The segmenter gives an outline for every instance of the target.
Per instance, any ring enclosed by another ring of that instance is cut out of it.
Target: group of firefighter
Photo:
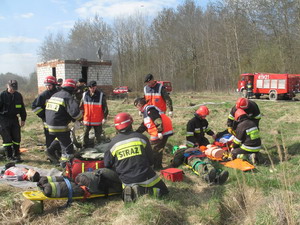
[[[139,111],[143,118],[141,125],[134,131],[132,126],[133,118],[129,113],[123,112],[117,114],[114,119],[114,124],[117,134],[110,142],[104,156],[104,167],[113,169],[118,175],[124,187],[123,194],[124,199],[129,201],[138,187],[150,190],[154,195],[161,196],[168,193],[168,189],[165,184],[155,172],[162,169],[163,151],[169,138],[173,133],[172,121],[173,111],[172,101],[162,84],[157,83],[152,74],[147,74],[145,78],[144,97],[135,99],[134,105]],[[46,88],[32,103],[32,110],[44,122],[44,132],[46,139],[46,153],[52,162],[65,168],[67,162],[72,161],[75,152],[68,125],[72,121],[82,121],[84,128],[83,141],[82,145],[83,149],[88,147],[90,129],[94,129],[96,143],[102,143],[102,126],[108,118],[108,107],[104,93],[97,89],[97,81],[90,81],[86,86],[86,81],[80,78],[77,83],[74,79],[66,79],[59,87],[55,76],[47,76],[44,81]],[[246,98],[239,98],[230,113],[227,121],[228,132],[234,136],[231,148],[231,159],[246,155],[257,161],[257,154],[261,148],[261,140],[259,134],[260,111],[256,103]],[[22,162],[20,155],[20,126],[24,126],[26,119],[26,113],[22,96],[18,91],[18,84],[16,80],[10,80],[7,85],[7,89],[0,94],[0,131],[7,160],[17,162]],[[190,155],[199,155],[200,147],[210,144],[205,134],[210,135],[214,140],[218,136],[210,128],[206,118],[209,114],[209,110],[205,105],[201,105],[196,111],[193,118],[188,121],[185,145],[180,145],[178,151],[182,154],[175,154],[172,166],[178,166],[184,162],[189,163],[189,159],[195,166],[195,158]],[[223,184],[228,179],[228,172],[214,167],[212,163],[201,157],[196,157],[200,161],[202,177],[209,183]],[[141,133],[146,131],[151,135],[149,139]],[[18,113],[22,119],[19,125]],[[59,154],[56,148],[60,149]]]

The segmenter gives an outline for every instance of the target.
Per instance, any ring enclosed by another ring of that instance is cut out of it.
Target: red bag
[[[102,160],[84,160],[76,158],[75,157],[72,161],[72,163],[67,163],[66,168],[66,176],[75,180],[76,176],[81,173],[86,172],[90,172],[97,169],[102,168],[104,168],[104,161]]]

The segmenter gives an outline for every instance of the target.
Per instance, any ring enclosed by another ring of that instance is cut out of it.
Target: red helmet
[[[239,98],[236,102],[236,108],[239,109],[246,109],[248,108],[249,100],[246,98]]]
[[[196,112],[197,115],[201,117],[205,117],[205,116],[209,115],[209,110],[206,106],[202,105],[204,106],[200,106]]]
[[[57,84],[56,77],[52,76],[47,76],[46,78],[45,76],[44,84],[46,85],[53,84],[51,85]]]
[[[234,116],[236,121],[238,120],[240,116],[248,114],[244,111],[245,110],[238,108],[240,109],[236,109],[238,110],[236,111]]]
[[[130,114],[123,112],[118,114],[117,114],[114,119],[115,128],[118,130],[122,130],[128,127],[133,123],[133,119]]]
[[[72,79],[67,79],[63,82],[62,87],[69,87],[76,88],[76,82]]]

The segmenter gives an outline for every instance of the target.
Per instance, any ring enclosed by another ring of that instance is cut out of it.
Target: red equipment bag
[[[68,162],[66,166],[66,176],[74,180],[78,174],[85,172],[90,172],[97,169],[102,168],[104,168],[104,161],[102,160],[84,160],[76,158],[74,158],[71,163]]]

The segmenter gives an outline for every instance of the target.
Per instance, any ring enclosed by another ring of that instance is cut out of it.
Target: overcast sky
[[[108,23],[116,17],[132,14],[140,10],[148,15],[153,16],[164,7],[175,7],[185,1],[181,0],[146,0],[142,1],[134,0],[53,0],[0,0],[0,26],[1,30],[0,35],[0,73],[4,73],[11,72],[23,76],[27,76],[35,70],[36,64],[39,60],[37,54],[37,50],[43,41],[45,36],[50,33],[62,32],[66,34],[77,20],[92,17],[97,13]],[[203,6],[209,1],[207,0],[195,0]]]

